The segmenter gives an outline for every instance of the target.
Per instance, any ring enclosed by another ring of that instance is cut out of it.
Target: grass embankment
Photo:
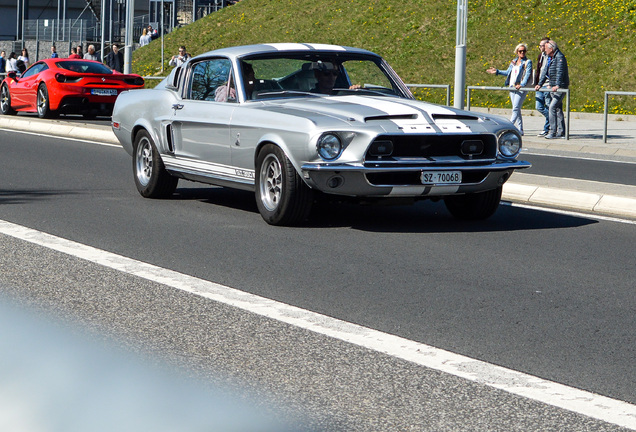
[[[191,54],[198,54],[221,47],[268,42],[311,42],[355,46],[371,50],[385,57],[407,83],[454,84],[456,1],[383,0],[243,0],[238,4],[219,11],[171,33],[164,38],[165,51],[164,76],[169,70],[168,61],[179,45],[185,44]],[[544,35],[555,39],[568,60],[571,80],[571,107],[573,111],[603,112],[604,91],[636,91],[636,51],[633,47],[636,37],[636,0],[469,0],[466,84],[472,85],[503,86],[504,79],[484,72],[490,65],[504,70],[513,56],[514,47],[521,42],[528,43],[530,58],[535,62],[538,52],[538,42]],[[133,53],[133,71],[143,75],[160,74],[161,64],[160,39]],[[477,91],[472,94],[472,106],[509,107],[508,93]],[[609,112],[619,114],[636,114],[636,98],[621,96],[611,100]],[[445,91],[424,89],[416,94],[420,98],[440,103],[445,102]],[[534,97],[529,96],[523,107],[531,110],[534,106]]]

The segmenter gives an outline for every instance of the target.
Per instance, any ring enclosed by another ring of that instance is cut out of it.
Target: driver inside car
[[[333,94],[334,88],[340,74],[340,68],[335,63],[318,61],[312,63],[312,68],[314,71],[314,75],[316,79],[316,85],[309,91],[312,93],[317,93],[329,95]],[[348,89],[358,89],[362,87],[359,85],[350,85]]]

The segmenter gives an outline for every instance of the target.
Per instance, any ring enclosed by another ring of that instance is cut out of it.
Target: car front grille
[[[365,166],[374,166],[397,163],[418,165],[423,164],[448,163],[448,158],[456,158],[458,162],[475,162],[495,159],[497,155],[497,147],[496,136],[489,134],[477,134],[465,135],[459,134],[411,135],[406,134],[394,136],[378,136],[373,142],[391,142],[393,150],[390,155],[379,155],[370,150],[373,146],[369,147],[365,156]],[[467,146],[472,143],[476,143],[481,149],[478,153],[465,152]]]

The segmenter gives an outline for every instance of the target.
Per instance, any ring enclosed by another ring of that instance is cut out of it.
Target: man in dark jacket
[[[565,123],[562,108],[565,93],[557,92],[560,89],[567,89],[569,86],[569,75],[567,61],[565,57],[558,48],[555,41],[551,40],[546,43],[545,51],[548,56],[548,64],[541,74],[539,81],[534,89],[538,91],[547,80],[552,91],[551,95],[552,99],[549,108],[549,112],[550,132],[544,137],[547,139],[561,138],[565,136]]]
[[[549,107],[551,99],[551,95],[550,92],[544,91],[537,91],[535,94],[535,107],[545,118],[544,129],[537,135],[543,137],[549,133]],[[540,40],[539,46],[540,52],[537,61],[533,79],[533,85],[537,85],[544,69],[546,69],[548,56],[545,52],[545,47],[550,38],[545,37]],[[548,83],[545,83],[541,90],[547,90]]]
[[[117,44],[113,44],[111,52],[106,56],[106,64],[112,69],[119,72],[123,73],[124,59],[123,54],[120,52]]]

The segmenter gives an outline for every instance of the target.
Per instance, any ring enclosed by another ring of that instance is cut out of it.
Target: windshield
[[[59,68],[64,69],[75,72],[82,73],[107,74],[111,74],[113,73],[111,69],[101,63],[90,61],[76,60],[78,61],[70,61],[56,62],[56,66]]]
[[[360,93],[389,96],[408,97],[403,90],[403,85],[394,78],[380,58],[368,56],[336,54],[331,53],[321,54],[292,55],[286,56],[278,54],[276,58],[269,57],[245,58],[240,63],[241,73],[247,98],[253,100],[282,97],[335,96]]]

